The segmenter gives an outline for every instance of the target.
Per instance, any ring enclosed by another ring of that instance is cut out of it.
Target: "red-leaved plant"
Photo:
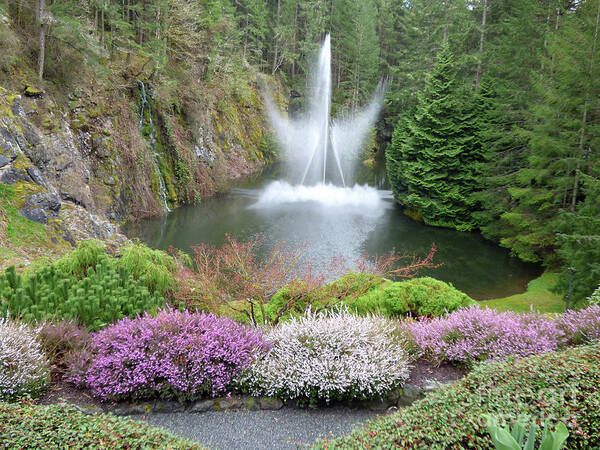
[[[265,256],[258,254],[264,240],[260,236],[241,243],[227,234],[225,243],[220,248],[207,244],[193,246],[193,268],[183,264],[179,274],[179,287],[174,299],[176,304],[183,303],[187,308],[217,312],[222,305],[246,317],[250,324],[275,323],[301,299],[305,300],[325,285],[327,281],[352,272],[369,273],[377,277],[394,278],[413,278],[421,269],[440,267],[433,262],[436,250],[435,243],[424,258],[409,254],[398,255],[395,251],[371,258],[366,254],[350,263],[339,255],[317,271],[304,255],[305,245],[290,248],[283,242],[276,243]],[[293,293],[277,314],[269,316],[265,311],[265,304],[284,286],[288,286]],[[341,292],[333,296],[342,299],[345,293]],[[177,258],[177,253],[172,250],[173,256]],[[407,265],[400,264],[408,259]]]

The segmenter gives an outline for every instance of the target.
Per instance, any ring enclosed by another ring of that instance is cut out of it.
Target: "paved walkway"
[[[276,411],[243,411],[221,412],[152,414],[144,418],[149,424],[167,429],[175,434],[197,442],[213,450],[246,449],[258,450],[267,449],[294,449],[311,445],[319,438],[327,436],[333,437],[348,433],[357,425],[369,419],[375,418],[377,413],[367,410],[336,407],[316,410],[302,410],[286,408]]]

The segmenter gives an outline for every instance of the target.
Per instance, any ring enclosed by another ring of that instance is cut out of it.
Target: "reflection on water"
[[[384,253],[394,249],[399,253],[426,255],[433,241],[437,245],[436,261],[444,265],[425,274],[450,282],[473,297],[478,299],[498,297],[524,291],[528,281],[540,273],[538,266],[524,263],[510,256],[508,252],[483,239],[480,235],[424,226],[408,219],[394,203],[390,191],[370,188],[356,188],[354,194],[344,197],[344,193],[319,188],[306,190],[292,188],[286,183],[272,184],[279,177],[278,168],[272,168],[261,175],[246,181],[226,195],[205,200],[198,206],[179,208],[163,218],[149,219],[126,225],[123,229],[129,237],[137,237],[152,247],[166,249],[171,246],[186,250],[202,241],[220,246],[224,241],[226,232],[236,239],[245,240],[257,235],[263,235],[265,251],[276,242],[284,241],[291,245],[307,244],[306,255],[316,267],[330,261],[332,257],[341,255],[350,261],[366,253],[371,255]],[[380,172],[366,172],[370,184],[382,186]],[[359,200],[367,198],[375,194],[377,207]],[[338,202],[324,201],[332,195],[339,195]]]

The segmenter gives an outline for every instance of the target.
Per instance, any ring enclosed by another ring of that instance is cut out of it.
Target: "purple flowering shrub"
[[[557,320],[558,326],[565,335],[565,343],[572,345],[590,342],[600,338],[600,305],[591,305],[588,308],[576,311],[570,310],[561,315]]]
[[[399,328],[401,334],[405,335],[416,356],[426,358],[437,364],[446,361],[470,365],[481,360],[501,360],[510,355],[521,357],[556,350],[564,339],[564,333],[558,322],[534,312],[523,314],[511,312],[500,312],[494,309],[481,308],[477,305],[455,311],[442,317],[417,321],[409,320],[402,322]]]
[[[104,399],[116,400],[154,398],[176,398],[180,400],[189,400],[206,396],[216,396],[225,392],[232,381],[252,363],[256,354],[268,350],[269,346],[262,338],[261,333],[250,329],[227,318],[219,318],[211,314],[183,312],[167,309],[159,312],[155,318],[147,314],[134,319],[125,318],[115,324],[93,334],[90,345],[91,357],[88,366],[71,380],[90,389],[94,395]]]

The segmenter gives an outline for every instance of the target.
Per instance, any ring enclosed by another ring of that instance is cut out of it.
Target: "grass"
[[[26,259],[30,259],[45,254],[63,253],[66,247],[64,242],[51,227],[31,221],[18,213],[19,196],[15,185],[0,184],[0,268],[19,263]],[[52,242],[54,236],[56,243]]]
[[[502,298],[492,299],[480,302],[482,305],[502,311],[529,312],[531,307],[542,313],[559,313],[564,312],[565,307],[565,303],[562,295],[551,292],[551,290],[557,283],[559,274],[555,272],[546,271],[539,277],[531,281],[528,285],[526,292]]]

